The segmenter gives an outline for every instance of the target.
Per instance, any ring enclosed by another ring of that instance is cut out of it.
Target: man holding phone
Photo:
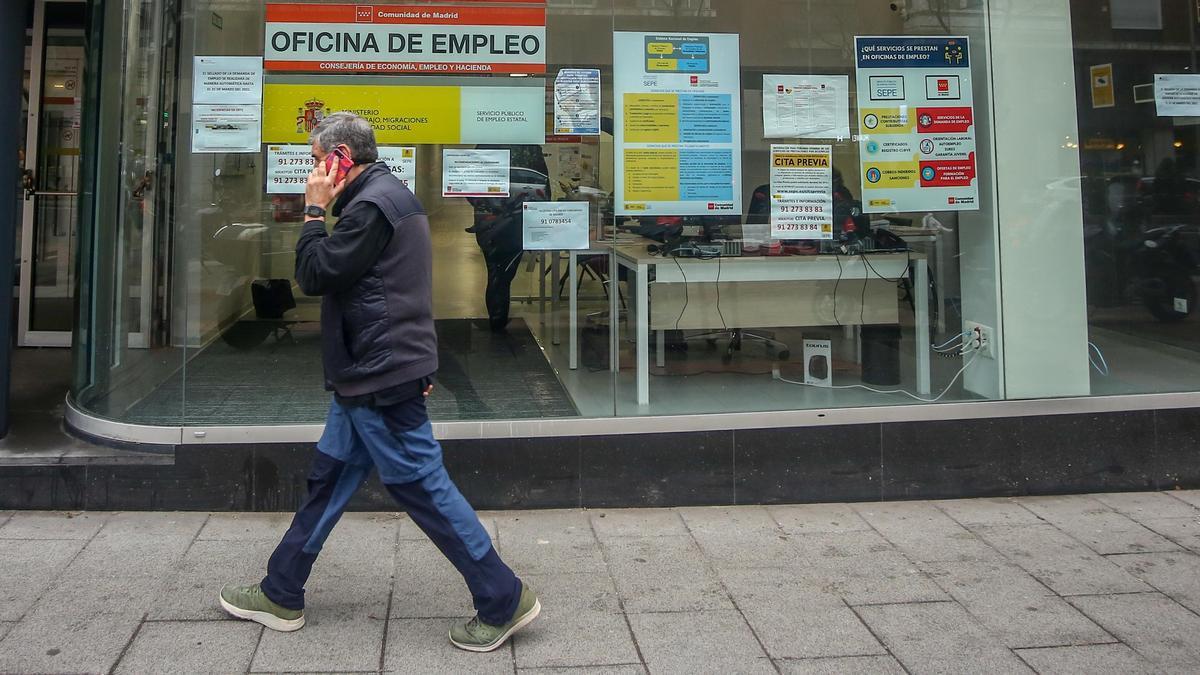
[[[373,465],[387,490],[463,576],[473,597],[477,616],[450,629],[450,642],[466,651],[492,651],[539,615],[541,603],[500,558],[475,513],[448,476],[424,405],[437,369],[437,342],[432,315],[432,252],[428,219],[417,199],[379,158],[373,130],[364,118],[341,111],[325,118],[310,135],[315,166],[306,183],[305,225],[296,247],[296,279],[305,294],[322,296],[322,353],[326,384],[334,398],[308,477],[309,493],[268,563],[266,576],[259,584],[224,587],[219,602],[228,613],[284,632],[304,626],[304,587],[321,547]],[[331,233],[326,231],[326,208],[339,218]]]

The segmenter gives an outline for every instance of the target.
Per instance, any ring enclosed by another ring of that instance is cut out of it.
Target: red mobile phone
[[[335,185],[343,181],[346,175],[353,166],[352,160],[344,155],[339,149],[336,148],[326,155],[325,167],[328,174],[333,174],[336,170],[335,179]]]

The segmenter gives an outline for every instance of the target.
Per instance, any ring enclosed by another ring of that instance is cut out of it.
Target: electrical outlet
[[[996,359],[995,335],[992,328],[975,322],[966,321],[964,324],[964,332],[968,333],[964,340],[964,344],[969,348],[979,350],[982,356],[989,358]]]

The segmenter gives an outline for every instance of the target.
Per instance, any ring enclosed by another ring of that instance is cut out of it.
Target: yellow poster
[[[676,201],[680,198],[679,175],[679,151],[674,149],[627,149],[624,153],[624,176],[626,207],[637,211],[637,206],[630,206],[630,203],[661,201]]]
[[[265,84],[264,95],[262,139],[264,143],[307,143],[311,131],[327,114],[343,110],[353,112],[367,119],[375,130],[377,143],[385,144],[460,143],[461,134],[461,88],[453,86],[397,86],[325,85]]]
[[[1112,63],[1090,66],[1092,104],[1094,108],[1114,107],[1115,103],[1115,92],[1113,80],[1113,70]]]
[[[637,93],[624,94],[624,138],[627,143],[679,143],[679,96],[675,94]]]

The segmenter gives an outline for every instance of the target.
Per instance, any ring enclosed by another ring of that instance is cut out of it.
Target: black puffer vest
[[[348,202],[338,205],[339,214],[360,201],[374,204],[393,229],[393,235],[372,267],[347,290],[322,296],[322,350],[327,387],[344,396],[357,396],[375,392],[434,374],[438,367],[437,342],[432,313],[432,251],[429,223],[422,207],[413,194],[381,163],[367,169],[356,181],[365,181]]]

